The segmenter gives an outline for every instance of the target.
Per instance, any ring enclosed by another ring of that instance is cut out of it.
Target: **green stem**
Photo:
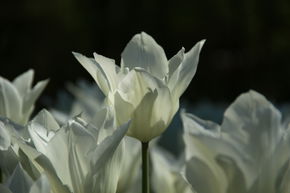
[[[2,171],[0,167],[0,183],[2,183]]]
[[[149,152],[148,148],[149,146],[149,142],[142,142],[142,193],[149,193],[150,191],[149,192],[150,187],[149,182]]]

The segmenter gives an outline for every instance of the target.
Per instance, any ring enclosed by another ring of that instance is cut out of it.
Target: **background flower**
[[[251,193],[258,192],[264,193],[289,192],[289,188],[286,181],[289,181],[289,164],[290,156],[289,145],[290,141],[289,136],[289,128],[282,124],[280,112],[260,94],[254,91],[240,95],[230,107],[226,110],[221,126],[209,121],[202,120],[192,115],[183,113],[182,117],[185,130],[184,139],[186,146],[186,177],[196,191],[202,193],[219,192],[223,193],[238,192],[242,193],[247,192]]]
[[[34,70],[30,70],[22,74],[17,77],[11,82],[0,76],[0,116],[6,117],[19,124],[24,125],[28,120],[34,108],[34,104],[36,100],[39,96],[47,84],[49,80],[39,81],[32,89],[32,83],[34,74]]]
[[[20,147],[33,162],[36,168],[40,171],[44,171],[50,182],[53,192],[57,193],[61,192],[65,193],[70,192],[78,193],[105,192],[111,193],[115,192],[120,173],[119,159],[121,159],[122,146],[118,147],[119,143],[125,134],[128,128],[128,124],[124,125],[116,130],[106,131],[107,137],[100,131],[104,128],[96,128],[77,117],[67,122],[64,126],[60,127],[50,114],[46,111],[42,111],[32,120],[28,126],[32,141],[36,149],[26,144],[20,143]]]

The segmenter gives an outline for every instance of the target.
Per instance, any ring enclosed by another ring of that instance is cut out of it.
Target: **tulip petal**
[[[33,88],[32,90],[28,92],[25,96],[23,100],[23,108],[22,112],[24,115],[27,114],[26,120],[24,121],[28,121],[28,119],[31,113],[34,108],[34,104],[36,100],[40,95],[41,94],[48,83],[48,80],[44,80],[39,82],[38,82]]]
[[[52,191],[52,192],[63,193],[71,193],[67,185],[62,183],[57,174],[55,169],[52,165],[48,158],[43,155],[41,155],[34,160],[44,169],[45,173],[48,178],[49,179]],[[63,166],[62,163],[61,165]]]
[[[22,123],[26,123],[28,120],[34,108],[34,104],[36,100],[42,92],[46,86],[48,82],[48,80],[41,81],[36,84],[32,90],[31,88],[34,74],[34,70],[28,70],[28,71],[22,74],[14,79],[13,83],[17,89],[23,101],[22,112]]]
[[[31,178],[28,175],[22,168],[21,165],[18,164],[14,171],[12,175],[9,179],[7,185],[12,192],[19,193],[25,193],[29,192],[31,186],[33,182]]]
[[[42,125],[47,131],[47,132],[52,131],[56,131],[60,128],[57,122],[54,118],[50,113],[50,112],[44,109],[43,109],[35,116],[31,122],[31,123],[36,124]]]
[[[30,89],[31,88],[34,75],[34,70],[31,69],[26,72],[20,75],[13,80],[13,84],[14,84],[19,92],[20,96],[24,98],[26,94],[27,94]]]
[[[19,93],[16,89],[14,85],[7,80],[1,77],[0,78],[0,115],[1,115],[10,119],[16,122],[20,122],[18,121],[21,120],[21,112],[22,104],[21,99]]]
[[[226,178],[220,170],[218,173],[214,173],[214,170],[211,169],[210,166],[201,160],[195,157],[193,157],[187,162],[186,163],[186,170],[185,174],[188,181],[196,192],[205,193],[222,193],[226,192],[227,185],[226,180]]]
[[[135,35],[127,45],[122,54],[121,68],[128,67],[130,70],[135,68],[136,67],[140,67],[144,69],[151,74],[158,78],[162,80],[167,74],[168,72],[168,65],[166,56],[162,47],[158,45],[152,37],[147,34],[143,32],[142,33]]]
[[[32,186],[29,193],[50,193],[50,185],[47,178],[43,173]]]
[[[190,82],[194,76],[195,75],[199,59],[199,55],[202,47],[205,41],[206,40],[201,40],[203,41],[198,42],[191,50],[184,55],[184,58],[182,62],[174,72],[171,76],[169,80],[168,85],[175,98],[177,99],[181,96],[188,86]]]
[[[227,192],[229,193],[233,192],[238,193],[243,193],[247,192],[246,182],[245,181],[245,177],[241,169],[234,160],[230,157],[222,155],[218,155],[216,159],[218,163],[223,169],[226,175],[228,183]]]
[[[1,120],[0,123],[0,151],[8,150],[9,147],[11,143],[11,140],[9,132],[7,131],[5,126],[3,122]]]
[[[220,155],[228,156],[232,158],[236,161],[238,166],[244,171],[246,170],[245,164],[248,163],[245,159],[240,159],[241,157],[245,157],[246,152],[239,147],[236,147],[228,134],[221,132],[221,128],[218,124],[208,121],[202,120],[195,116],[182,111],[181,116],[184,128],[184,133],[183,137],[186,145],[185,151],[186,159],[188,160],[192,157],[196,157],[205,162],[210,167],[212,171],[217,171],[221,170],[216,161],[216,157]],[[249,185],[251,180],[252,180],[251,176],[246,176],[247,180],[247,185]]]
[[[83,185],[82,185],[85,181],[86,176],[90,169],[89,166],[90,166],[89,162],[88,155],[92,148],[96,146],[96,140],[93,135],[88,131],[90,130],[85,129],[82,125],[78,120],[71,120],[69,124],[67,129],[69,129],[69,136],[68,147],[69,151],[68,162],[70,170],[70,176],[72,180],[72,186],[74,191],[79,192],[83,192]]]
[[[149,90],[147,93],[142,99],[140,103],[135,110],[132,115],[132,122],[128,132],[128,136],[133,136],[143,142],[146,142],[159,135],[164,131],[170,122],[169,122],[172,118],[173,114],[172,110],[172,106],[167,104],[172,104],[171,96],[169,91],[167,87],[165,87],[155,91]]]
[[[176,165],[178,162],[170,153],[156,146],[156,147],[152,148],[150,156],[151,156],[152,164],[152,169],[153,173],[152,178],[152,187],[154,191],[155,192],[180,193],[188,193],[192,192],[190,186],[181,175],[180,172],[180,168]]]
[[[130,103],[123,99],[119,92],[117,91],[114,95],[114,102],[115,114],[116,120],[119,125],[124,123],[128,121],[131,117],[132,113],[134,110],[134,106]]]
[[[89,154],[92,158],[93,161],[91,162],[95,165],[92,171],[98,171],[111,156],[114,152],[115,150],[118,146],[121,140],[124,136],[129,128],[130,122],[127,122],[114,131],[112,135],[104,139],[99,145],[96,149]]]
[[[118,77],[117,72],[119,71],[119,67],[116,65],[114,60],[103,56],[98,54],[94,53],[94,56],[95,60],[99,65],[102,69],[109,83],[111,91],[115,90],[117,86],[119,79],[118,81]]]
[[[257,167],[262,160],[271,155],[276,148],[282,136],[281,123],[281,114],[265,97],[258,93],[254,91],[250,91],[250,92],[240,95],[234,102],[226,111],[224,115],[224,119],[222,125],[223,131],[229,133],[233,142],[237,147],[237,149],[243,149],[251,156],[253,169]]]
[[[124,136],[123,140],[124,144],[124,147],[122,153],[122,162],[120,167],[121,171],[120,172],[121,176],[118,181],[117,193],[118,192],[122,193],[131,193],[135,192],[136,193],[140,191],[141,193],[141,190],[138,185],[138,189],[135,189],[135,186],[140,183],[139,178],[141,177],[140,173],[141,161],[140,152],[141,154],[141,148],[140,143],[138,140],[128,136]]]
[[[74,52],[73,53],[73,54],[75,57],[84,68],[86,69],[96,82],[104,94],[107,95],[110,90],[110,88],[109,81],[108,81],[104,72],[97,62],[94,59],[90,58],[87,57],[81,54]]]
[[[131,117],[132,117],[132,122],[128,131],[127,135],[131,136],[138,139],[143,142],[147,142],[151,139],[158,135],[154,135],[154,134],[159,131],[160,127],[164,127],[165,123],[161,121],[158,122],[157,125],[152,125],[151,120],[150,120],[153,107],[155,101],[158,95],[156,90],[154,91],[149,91],[143,98],[138,106],[133,113]],[[161,124],[162,126],[159,125]]]
[[[42,134],[45,133],[45,128],[31,124],[29,128],[29,131],[34,144],[37,150],[45,156],[45,158],[44,162],[46,159],[47,161],[48,159],[54,169],[55,169],[56,175],[60,178],[62,182],[70,187],[72,187],[72,183],[70,178],[67,177],[70,176],[69,170],[68,159],[69,152],[68,145],[68,143],[69,137],[67,131],[64,129],[59,129],[52,138],[49,135],[50,140],[48,142],[48,139]],[[39,163],[43,168],[44,166]]]
[[[114,131],[112,135],[106,138],[99,144],[97,148],[88,155],[92,158],[92,165],[91,172],[88,176],[87,182],[86,184],[87,190],[94,190],[91,192],[97,192],[112,193],[116,192],[117,182],[119,178],[120,164],[120,153],[122,146],[119,146],[119,144],[123,138],[127,131],[130,123],[130,122],[124,124]],[[97,184],[91,184],[92,182],[91,178],[94,178]]]
[[[170,78],[177,69],[182,62],[184,58],[184,52],[185,50],[182,46],[182,49],[175,55],[170,59],[168,63],[169,69],[168,77],[170,80]]]
[[[119,94],[121,95],[123,99],[129,102],[136,108],[145,94],[150,90],[158,89],[162,87],[166,87],[166,86],[162,81],[157,78],[156,78],[144,70],[139,68],[136,69],[132,70],[122,79],[123,80],[119,83],[118,88]]]

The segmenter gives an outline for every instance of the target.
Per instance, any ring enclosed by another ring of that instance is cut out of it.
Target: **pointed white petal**
[[[143,32],[140,34],[135,35],[127,45],[126,47],[122,53],[122,68],[127,67],[130,69],[132,69],[136,67],[140,67],[144,69],[150,73],[151,74],[160,79],[162,79],[167,75],[168,71],[168,64],[166,56],[162,47],[158,45],[152,37],[147,34]]]
[[[21,114],[22,102],[19,94],[14,85],[7,80],[1,77],[0,78],[0,115],[1,115],[10,119],[18,123],[21,122]]]
[[[124,123],[128,121],[131,117],[132,113],[134,110],[134,106],[130,103],[123,99],[119,92],[117,90],[114,95],[114,102],[115,114],[116,120],[119,125]]]
[[[45,109],[43,109],[35,116],[31,122],[31,123],[36,124],[42,125],[48,132],[51,131],[56,131],[60,128],[57,122],[51,114],[50,112]]]
[[[184,58],[184,53],[185,49],[183,47],[179,52],[170,59],[168,64],[169,68],[168,78],[170,79],[173,74],[177,69],[182,62]]]
[[[93,153],[92,151],[90,155],[93,159],[94,167],[92,170],[94,171],[98,171],[98,169],[102,167],[111,156],[114,152],[118,146],[122,138],[123,138],[127,131],[130,124],[130,122],[128,122],[119,127],[112,135],[104,139],[95,150]]]
[[[17,193],[25,193],[29,192],[31,186],[33,182],[33,181],[23,169],[21,166],[22,165],[17,165],[17,166],[14,171],[12,175],[9,179],[7,185],[12,192]]]
[[[26,94],[23,100],[23,111],[22,109],[23,114],[29,114],[27,115],[27,119],[28,119],[34,107],[34,104],[37,99],[40,95],[48,83],[48,80],[44,80],[39,82],[33,87],[33,89]]]
[[[107,58],[101,55],[94,53],[94,56],[95,60],[99,65],[102,69],[105,75],[105,76],[109,83],[111,91],[115,90],[117,86],[119,80],[118,79],[117,72],[119,71],[118,68],[120,68],[116,65],[114,60],[109,58]]]
[[[202,47],[205,41],[206,40],[201,40],[203,41],[198,42],[191,50],[184,55],[184,58],[182,62],[174,72],[170,78],[169,81],[168,85],[175,97],[175,98],[179,98],[181,96],[188,86],[190,82],[194,76],[195,75],[199,59],[199,55]]]
[[[89,177],[97,181],[89,180],[86,184],[86,190],[93,190],[93,192],[115,193],[120,173],[119,174],[120,168],[120,148],[123,148],[119,144],[126,133],[128,129],[130,123],[126,123],[116,130],[113,134],[102,141],[94,151],[89,154],[92,159],[92,163],[93,167],[91,168],[91,172]],[[93,184],[92,182],[97,182]]]
[[[19,92],[19,94],[22,96],[20,97],[24,97],[30,89],[31,88],[34,75],[34,70],[31,69],[26,72],[20,75],[13,80],[13,83],[16,87]]]
[[[106,77],[104,72],[97,62],[94,60],[95,59],[89,58],[81,54],[74,52],[72,53],[79,62],[88,72],[93,78],[96,82],[104,94],[107,95],[110,90],[110,87],[109,82]]]
[[[48,158],[43,155],[41,155],[34,160],[44,169],[45,173],[48,178],[49,179],[52,191],[52,192],[63,193],[71,193],[69,190],[68,186],[62,182],[56,172],[55,168],[54,168]]]

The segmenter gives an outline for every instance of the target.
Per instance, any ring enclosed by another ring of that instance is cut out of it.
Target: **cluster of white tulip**
[[[137,193],[160,192],[177,193],[290,193],[290,128],[286,118],[282,120],[282,114],[262,95],[254,91],[242,94],[225,111],[222,125],[209,121],[203,120],[182,110],[180,114],[183,125],[183,137],[184,147],[176,157],[158,145],[155,138],[161,135],[168,126],[179,108],[179,98],[186,89],[195,74],[203,41],[198,42],[187,54],[183,48],[168,61],[163,50],[152,37],[143,32],[134,36],[123,51],[120,68],[113,60],[97,54],[90,58],[77,53],[72,53],[95,80],[99,87],[83,84],[79,86],[69,85],[68,89],[76,98],[72,105],[71,112],[63,112],[58,109],[42,110],[35,117],[30,118],[36,100],[48,82],[42,81],[32,88],[33,73],[31,69],[11,82],[0,76],[0,193]]]

